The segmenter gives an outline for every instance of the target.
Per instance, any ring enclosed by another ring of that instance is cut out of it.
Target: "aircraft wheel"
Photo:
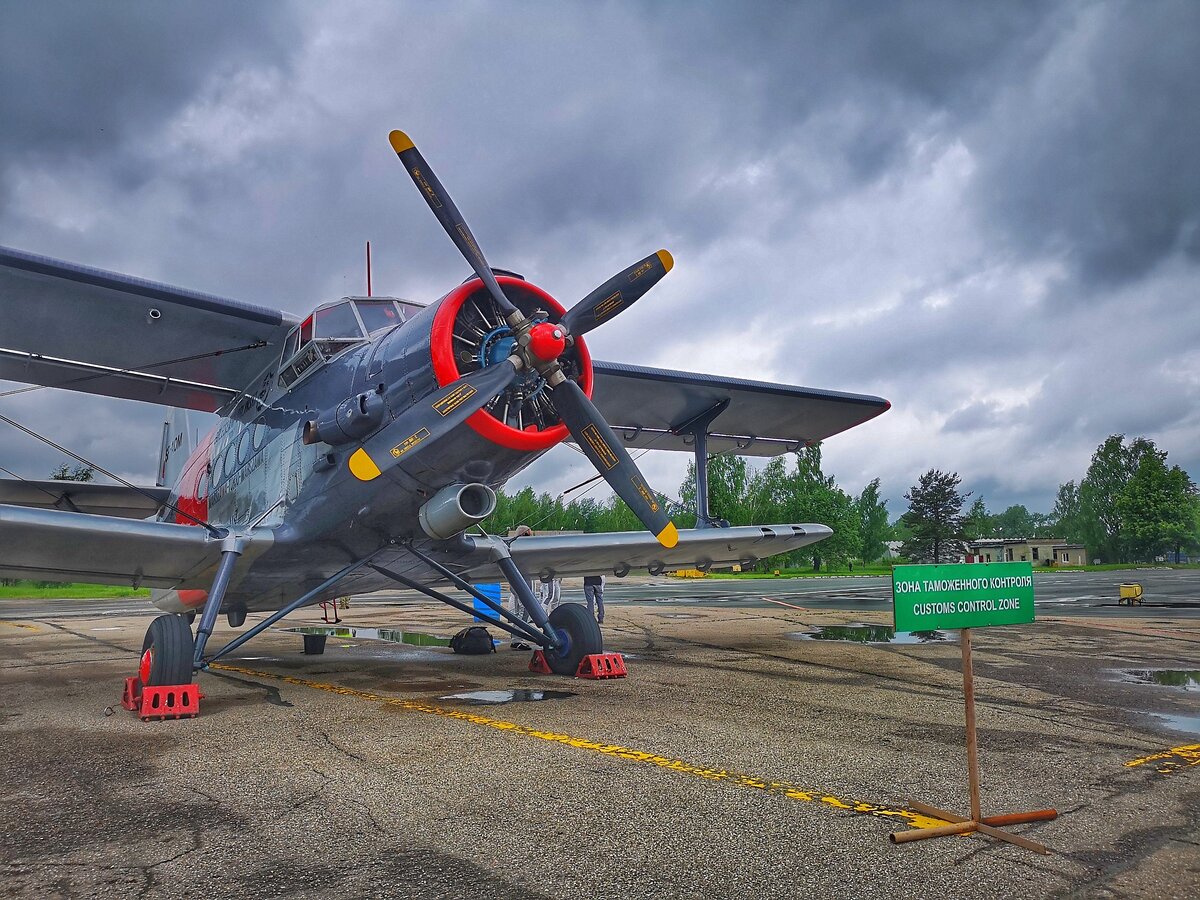
[[[153,620],[145,635],[141,660],[139,667],[139,678],[144,686],[164,686],[189,684],[192,680],[194,653],[194,641],[185,616],[177,615],[162,615]]]
[[[555,651],[545,650],[545,658],[551,670],[557,674],[574,676],[584,656],[603,652],[603,640],[600,628],[586,606],[576,603],[564,603],[553,610],[549,616],[549,621],[556,635],[563,641]]]
[[[323,634],[305,634],[303,637],[303,653],[306,655],[320,655],[324,653],[327,636]]]

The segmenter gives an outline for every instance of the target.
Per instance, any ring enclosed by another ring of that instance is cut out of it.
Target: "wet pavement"
[[[758,591],[788,604],[714,599],[712,583],[685,586],[629,585],[668,603],[613,597],[605,627],[608,649],[628,653],[630,677],[602,682],[533,675],[520,651],[472,657],[359,631],[330,637],[323,656],[302,656],[300,634],[273,629],[198,678],[205,696],[198,719],[144,724],[117,705],[122,677],[132,672],[148,616],[124,601],[0,603],[0,737],[6,769],[0,792],[0,893],[15,896],[575,897],[896,896],[939,893],[959,897],[1200,897],[1200,735],[1176,728],[1200,713],[1193,677],[1200,666],[1200,621],[1185,609],[1087,607],[1078,594],[1064,615],[1040,605],[1035,625],[977,630],[974,649],[983,804],[987,814],[1056,807],[1059,819],[1013,829],[1055,851],[1046,857],[976,836],[892,846],[889,831],[929,823],[906,809],[907,797],[956,811],[967,806],[959,643],[945,640],[898,643],[795,639],[794,634],[867,627],[890,631],[889,617],[843,595],[839,609],[811,584],[803,595]],[[340,627],[445,637],[466,624],[454,611],[406,599],[400,604],[354,599]],[[287,620],[292,627],[325,627],[311,609]],[[1145,593],[1187,603],[1186,589],[1156,588]],[[1106,597],[1103,585],[1073,584]],[[214,641],[233,637],[222,621]]]

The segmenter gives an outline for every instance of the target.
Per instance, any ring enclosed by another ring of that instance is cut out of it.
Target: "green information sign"
[[[941,630],[1030,623],[1034,621],[1034,598],[1032,565],[1028,562],[1006,562],[945,565],[914,565],[896,566],[893,570],[894,621],[897,631]]]

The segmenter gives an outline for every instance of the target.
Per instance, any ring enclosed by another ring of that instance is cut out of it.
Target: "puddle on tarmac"
[[[900,632],[888,625],[851,624],[840,626],[813,626],[810,631],[789,633],[788,637],[798,640],[825,640],[880,644],[920,644],[953,641],[957,640],[957,631],[936,631]]]
[[[1169,729],[1190,734],[1200,734],[1200,717],[1169,714],[1153,713],[1154,717],[1162,722]]]
[[[1130,669],[1117,671],[1124,680],[1139,684],[1162,686],[1181,689],[1187,693],[1200,692],[1200,670],[1150,669]],[[1153,712],[1144,709],[1138,710],[1153,717],[1157,723],[1171,730],[1191,734],[1200,734],[1200,716],[1189,716],[1174,714]]]
[[[1183,688],[1186,692],[1200,691],[1200,671],[1158,669],[1160,670],[1123,670],[1122,674],[1133,682]]]
[[[573,692],[530,689],[514,689],[512,690],[480,690],[447,695],[438,698],[445,701],[459,701],[468,705],[497,705],[515,702],[537,702],[548,700],[563,699],[576,696]]]
[[[691,613],[658,613],[657,617],[669,619],[700,619],[705,617],[700,615]]]
[[[331,626],[312,626],[283,629],[281,631],[301,634],[324,635],[341,638],[380,640],[417,646],[447,647],[450,643],[450,639],[424,633],[382,628]]]

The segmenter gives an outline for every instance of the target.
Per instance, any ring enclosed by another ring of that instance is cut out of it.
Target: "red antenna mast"
[[[372,297],[371,262],[371,251],[370,242],[366,241],[366,266],[367,288],[367,296]]]

